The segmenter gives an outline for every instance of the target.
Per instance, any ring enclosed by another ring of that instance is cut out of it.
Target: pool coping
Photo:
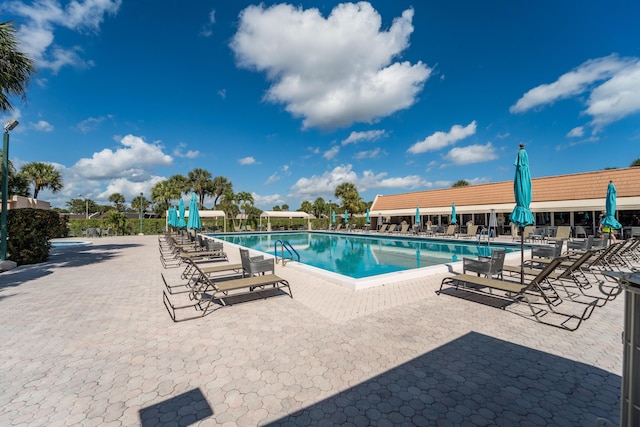
[[[430,275],[462,271],[462,256],[459,261],[446,263],[428,267],[416,268],[393,272],[362,278],[353,278],[337,273],[295,261],[288,260],[284,266],[319,277],[352,290],[358,290],[371,288],[418,278]],[[217,239],[225,244],[235,248],[242,248],[249,249],[252,255],[263,255],[267,258],[276,258],[273,254],[260,251],[220,239]],[[506,254],[505,261],[515,261],[520,262],[521,254],[519,250]],[[206,237],[215,239],[217,235],[235,235],[239,233],[215,233],[215,236],[203,235]],[[397,236],[409,240],[420,239],[423,237],[409,236]],[[439,241],[464,242],[457,239],[433,239]],[[520,246],[513,243],[505,242],[495,242],[507,246]],[[530,257],[530,249],[525,248],[524,254],[525,258]],[[338,235],[352,235],[357,233],[330,233]],[[254,232],[248,232],[244,234],[261,234]],[[466,243],[474,243],[467,239]],[[396,237],[394,234],[386,237]],[[302,232],[315,232],[303,230]],[[315,231],[319,234],[323,231]]]

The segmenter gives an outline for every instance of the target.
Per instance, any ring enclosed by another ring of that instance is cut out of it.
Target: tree
[[[131,207],[133,211],[138,212],[140,211],[140,206],[142,206],[142,211],[145,212],[150,205],[150,202],[143,196],[138,196],[134,198],[133,198],[131,202]]]
[[[318,218],[319,218],[323,215],[329,214],[327,212],[327,205],[322,197],[318,197],[313,203],[311,213],[317,217]]]
[[[32,183],[34,187],[33,198],[37,200],[40,190],[49,189],[55,194],[63,188],[62,179],[62,175],[53,165],[41,162],[31,162],[22,166],[20,173],[28,182]]]
[[[630,164],[630,167],[639,167],[640,165],[640,158],[636,159]]]
[[[452,188],[459,187],[463,187],[471,185],[469,183],[469,182],[463,179],[456,181],[452,186]]]
[[[289,211],[289,206],[288,204],[284,204],[281,206],[281,210],[284,211]]]
[[[26,98],[26,87],[28,83],[30,75],[34,73],[35,69],[33,60],[18,50],[18,44],[15,28],[11,22],[2,22],[0,25],[0,111],[5,112],[14,110],[9,100],[9,96],[20,96],[24,101]]]
[[[245,213],[245,218],[247,215],[247,209],[253,206],[254,200],[254,199],[251,193],[245,192],[240,192],[235,195],[235,199],[236,201],[239,205],[239,209],[244,211]]]
[[[354,184],[346,182],[341,184],[337,187],[335,191],[334,196],[342,200],[342,208],[346,210],[351,214],[365,212],[365,204],[359,195],[358,191]]]
[[[74,198],[67,202],[66,203],[71,213],[85,215],[88,209],[88,213],[102,211],[101,207],[94,202],[93,200],[89,199]]]
[[[308,213],[311,213],[313,209],[311,202],[307,201],[303,201],[299,210],[300,211]]]
[[[283,209],[278,205],[274,205],[276,206],[273,206],[272,210],[275,211],[280,211]]]
[[[236,202],[236,196],[231,189],[222,194],[221,202],[219,206],[225,213],[229,219],[230,217],[235,224],[235,220],[236,216],[240,213],[238,207],[235,202]]]
[[[109,196],[108,200],[112,203],[113,203],[117,212],[122,212],[124,209],[125,198],[122,194],[118,193],[114,193]]]
[[[24,176],[20,175],[16,170],[11,160],[8,160],[8,196],[9,198],[14,195],[29,197],[30,193],[29,190],[29,183]],[[3,154],[4,153],[0,152],[0,161],[2,161]],[[0,187],[0,195],[2,191]]]
[[[171,196],[171,200],[176,199],[180,199],[183,194],[188,194],[191,189],[191,181],[186,177],[182,175],[178,174],[170,177],[167,181],[168,181],[169,191]]]
[[[214,190],[214,184],[211,178],[211,173],[204,169],[200,168],[196,168],[188,173],[188,179],[190,180],[193,191],[198,195],[199,201],[199,208],[202,209],[204,208],[204,200],[206,196],[212,194]]]
[[[215,210],[218,204],[218,200],[227,192],[233,192],[233,187],[231,182],[225,177],[221,176],[218,176],[213,179],[213,185],[212,183],[213,190],[211,194],[214,196],[214,208]]]

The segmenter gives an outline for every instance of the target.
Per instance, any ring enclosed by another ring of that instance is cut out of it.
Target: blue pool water
[[[229,234],[212,234],[215,238],[274,255],[274,245],[277,240],[288,241],[299,254],[302,263],[357,279],[388,273],[461,261],[463,257],[490,256],[493,248],[504,248],[509,252],[518,251],[519,247],[511,245],[485,244],[478,245],[473,241],[454,241],[438,239],[414,239],[389,236],[311,232],[302,232],[288,233]]]
[[[91,242],[83,241],[60,240],[57,241],[53,240],[55,241],[51,241],[52,248],[64,248],[78,246],[82,246],[86,245],[91,244]]]

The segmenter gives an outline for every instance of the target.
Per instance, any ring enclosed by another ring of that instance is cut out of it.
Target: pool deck
[[[439,273],[355,291],[289,266],[276,266],[276,273],[290,282],[294,299],[279,295],[220,308],[202,318],[174,324],[162,304],[162,272],[170,284],[178,283],[182,268],[163,269],[158,258],[158,236],[92,238],[93,245],[56,249],[48,262],[0,273],[0,312],[4,313],[0,333],[0,426],[49,426],[58,425],[111,426],[199,425],[203,426],[306,425],[594,425],[599,417],[619,422],[624,294],[599,309],[573,333],[533,321],[521,305],[501,309],[463,295],[436,295],[442,278],[451,273]],[[229,262],[239,262],[239,254],[232,249]],[[185,301],[175,294],[172,301]]]

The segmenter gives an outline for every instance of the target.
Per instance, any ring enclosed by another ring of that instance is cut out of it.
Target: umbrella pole
[[[521,236],[521,275],[520,282],[521,280],[521,285],[524,285],[524,228],[522,227],[520,228]]]

